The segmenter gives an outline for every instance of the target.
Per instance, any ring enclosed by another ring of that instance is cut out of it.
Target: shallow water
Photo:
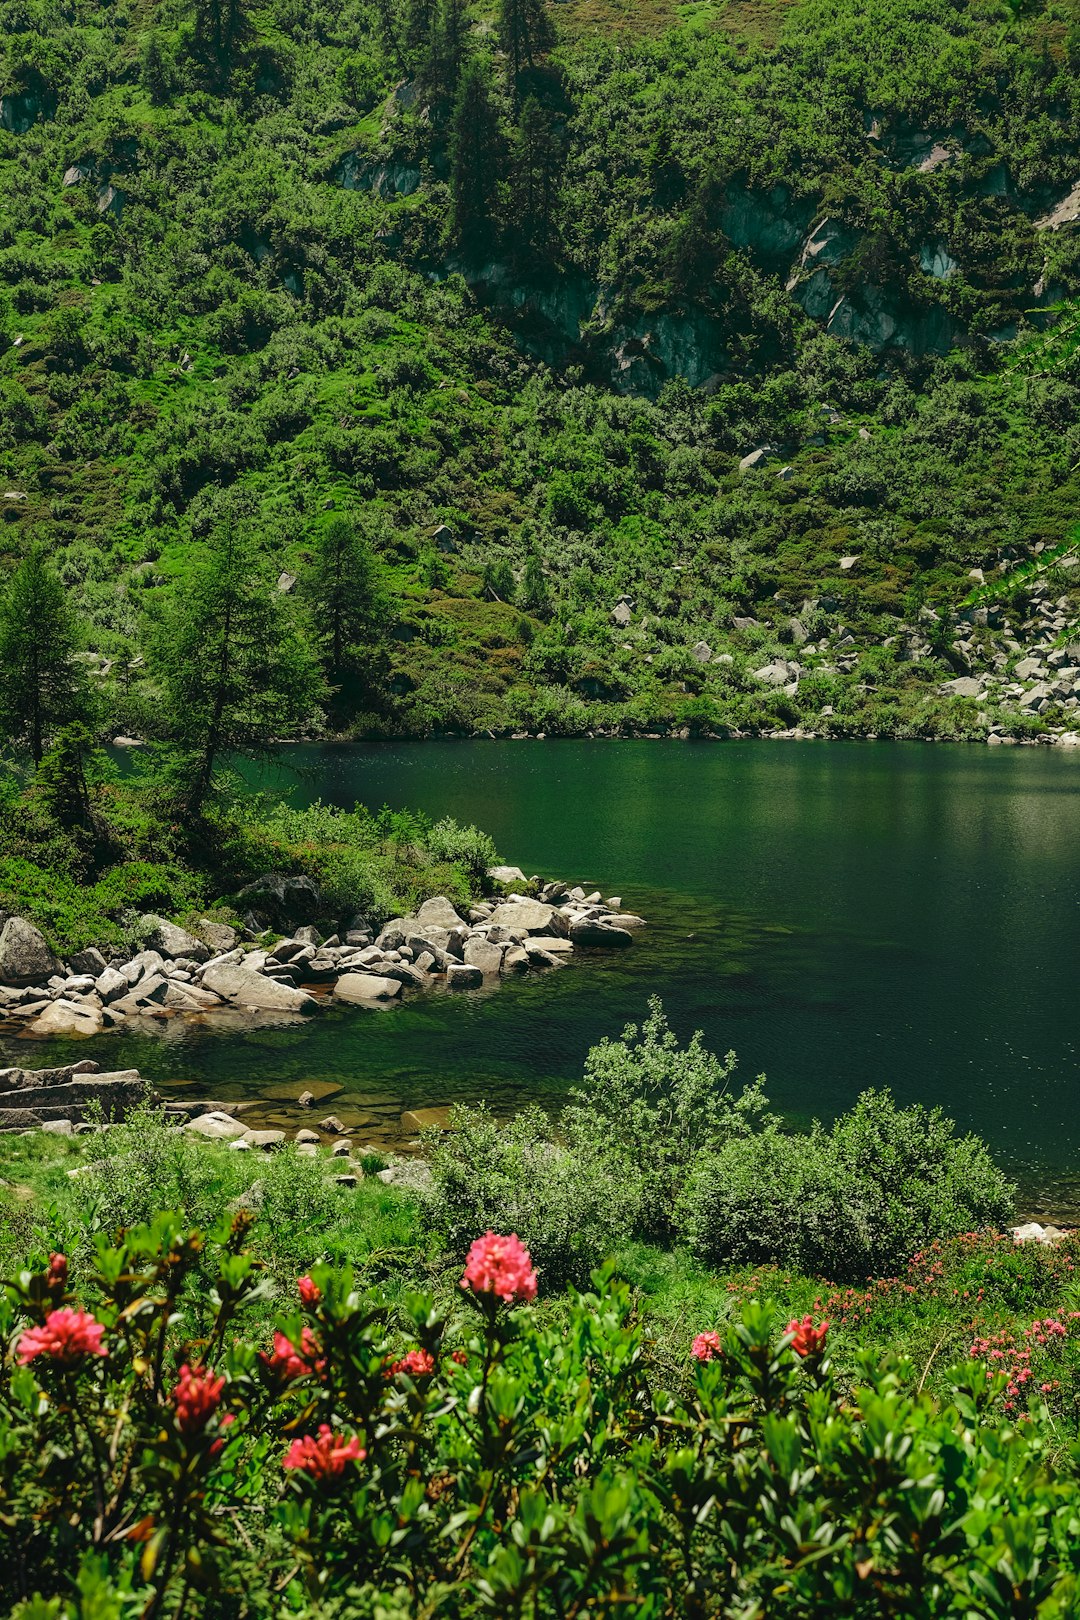
[[[557,1105],[594,1040],[641,1016],[655,991],[681,1035],[701,1026],[715,1049],[736,1048],[744,1075],[766,1071],[772,1101],[796,1118],[831,1117],[868,1085],[890,1084],[899,1100],[939,1103],[964,1126],[977,1130],[1025,1184],[1028,1206],[1060,1209],[1080,1168],[1077,1014],[1080,960],[1079,759],[1057,751],[894,743],[460,742],[286,749],[259,786],[292,785],[297,798],[416,807],[486,826],[508,862],[617,893],[651,923],[628,952],[583,958],[569,968],[470,994],[418,996],[388,1014],[348,1008],[283,1028],[221,1030],[173,1021],[158,1035],[126,1033],[79,1044],[8,1042],[4,1050],[20,1062],[94,1055],[110,1067],[137,1066],[156,1081],[187,1080],[203,1095],[290,1098],[315,1077],[345,1086],[333,1109],[375,1141],[392,1136],[403,1108],[485,1097],[500,1109],[530,1098]]]

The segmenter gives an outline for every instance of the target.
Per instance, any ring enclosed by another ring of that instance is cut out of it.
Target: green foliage
[[[960,1136],[939,1110],[897,1108],[888,1092],[868,1092],[827,1131],[817,1124],[808,1135],[791,1134],[769,1110],[761,1077],[735,1097],[727,1090],[736,1065],[733,1053],[722,1062],[704,1049],[699,1033],[681,1048],[655,999],[646,1024],[593,1047],[586,1060],[583,1085],[573,1090],[555,1138],[544,1112],[531,1107],[503,1127],[484,1110],[454,1109],[446,1135],[431,1140],[436,1192],[428,1217],[457,1253],[469,1232],[488,1226],[519,1231],[536,1253],[542,1276],[560,1282],[601,1261],[628,1238],[684,1243],[695,1260],[713,1268],[778,1265],[847,1282],[892,1273],[925,1244],[1008,1221],[1016,1192],[977,1138]]]
[[[681,1194],[677,1216],[680,1233],[700,1259],[712,1265],[777,1263],[847,1281],[895,1272],[914,1251],[928,1242],[1008,1222],[1016,1193],[976,1137],[957,1137],[954,1125],[937,1110],[896,1107],[888,1092],[868,1092],[826,1132],[817,1125],[808,1137],[787,1136],[770,1121],[763,1132],[733,1141],[700,1156]]]
[[[577,1155],[553,1141],[548,1116],[538,1106],[526,1106],[505,1123],[497,1121],[486,1107],[453,1107],[446,1133],[431,1138],[428,1151],[436,1190],[424,1211],[425,1219],[443,1238],[452,1256],[463,1257],[474,1236],[485,1230],[515,1231],[532,1251],[544,1289],[559,1289],[569,1281],[583,1286],[595,1265],[614,1251],[635,1219],[636,1191],[621,1179],[616,1166],[602,1162],[598,1155]]]
[[[352,1620],[439,1612],[457,1620],[491,1613],[692,1616],[700,1620],[768,1609],[779,1620],[822,1614],[1014,1617],[1026,1613],[1049,1620],[1075,1613],[1077,1481],[1036,1394],[1022,1423],[1001,1422],[996,1409],[1005,1380],[978,1359],[950,1367],[938,1397],[912,1387],[913,1368],[901,1357],[859,1357],[849,1388],[831,1362],[831,1333],[811,1345],[752,1299],[691,1359],[686,1338],[676,1365],[657,1365],[628,1289],[605,1270],[553,1310],[502,1305],[494,1294],[455,1288],[453,1302],[415,1293],[391,1312],[385,1294],[345,1272],[314,1266],[303,1297],[277,1314],[273,1352],[259,1354],[257,1314],[267,1284],[241,1219],[205,1234],[168,1215],[97,1248],[85,1291],[76,1294],[61,1260],[22,1268],[3,1289],[0,1331],[28,1365],[6,1356],[0,1384],[0,1573],[20,1620],[66,1615],[123,1616],[182,1608],[260,1616],[318,1608]],[[80,1325],[108,1354],[52,1355],[33,1338],[59,1307],[92,1312]]]
[[[0,602],[0,666],[4,670],[0,689],[0,726],[8,742],[27,746],[36,764],[41,761],[46,745],[59,727],[78,716],[85,703],[84,682],[74,658],[78,645],[77,626],[61,584],[43,546],[35,541],[11,578]]]
[[[169,606],[158,636],[157,655],[170,711],[170,730],[192,761],[191,785],[185,797],[189,814],[197,814],[211,788],[215,766],[226,751],[257,752],[312,718],[324,690],[313,653],[291,620],[287,602],[274,590],[249,538],[228,518],[208,544],[208,555]]]

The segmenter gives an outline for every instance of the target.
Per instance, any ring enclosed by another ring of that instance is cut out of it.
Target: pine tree
[[[379,577],[379,566],[369,541],[356,522],[340,514],[327,523],[315,541],[315,566],[304,593],[310,605],[327,672],[336,680],[347,672],[369,677],[383,640],[388,605]]]
[[[550,242],[559,172],[559,151],[551,116],[535,97],[529,95],[522,104],[514,137],[512,177],[512,215],[518,241],[529,248],[544,250]]]
[[[468,52],[468,21],[466,11],[466,0],[441,0],[437,18],[436,33],[437,39],[434,72],[437,90],[452,102],[456,96]]]
[[[157,638],[155,661],[165,691],[171,735],[183,752],[187,812],[196,816],[211,788],[215,768],[224,753],[260,754],[277,738],[310,721],[327,692],[315,653],[301,634],[288,598],[280,594],[247,533],[230,518],[216,531],[200,564],[167,608]]]
[[[78,642],[78,627],[59,579],[40,543],[34,543],[15,571],[0,606],[0,723],[7,741],[28,747],[36,766],[40,763],[47,743],[60,727],[84,714],[87,707],[86,681],[74,658]]]
[[[508,59],[512,81],[515,85],[525,67],[533,67],[537,57],[553,44],[553,31],[543,0],[500,0],[498,28],[500,44]]]
[[[454,240],[470,249],[485,246],[492,234],[501,161],[501,141],[498,121],[491,94],[490,65],[483,58],[473,58],[466,64],[456,93],[449,131],[451,210],[451,228]]]

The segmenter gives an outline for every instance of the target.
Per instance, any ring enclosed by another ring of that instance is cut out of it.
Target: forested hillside
[[[966,736],[1068,733],[1080,695],[1080,585],[1074,569],[1080,473],[1080,5],[943,0],[751,0],[739,5],[616,0],[380,0],[89,4],[10,0],[0,7],[0,554],[7,574],[36,538],[51,553],[80,622],[103,730],[161,735],[166,694],[179,691],[175,617],[200,566],[228,554],[310,648],[310,710],[344,732],[810,729],[827,733]]]

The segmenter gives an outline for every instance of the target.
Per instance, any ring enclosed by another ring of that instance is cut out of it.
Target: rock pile
[[[626,947],[644,919],[621,911],[621,901],[556,882],[533,881],[535,897],[517,894],[476,904],[464,915],[445,897],[430,898],[412,915],[389,920],[376,937],[360,917],[340,934],[324,938],[307,922],[265,949],[219,924],[208,924],[201,938],[156,916],[140,919],[145,948],[129,958],[105,956],[94,948],[78,952],[67,965],[58,961],[40,932],[21,917],[8,918],[0,935],[0,1017],[18,1021],[26,1037],[89,1036],[138,1018],[165,1019],[237,1010],[256,1015],[309,1015],[330,1000],[384,1008],[399,1002],[404,991],[442,985],[452,990],[473,989],[500,978],[563,965],[576,949]],[[502,883],[526,882],[517,868],[495,868],[491,876]]]

